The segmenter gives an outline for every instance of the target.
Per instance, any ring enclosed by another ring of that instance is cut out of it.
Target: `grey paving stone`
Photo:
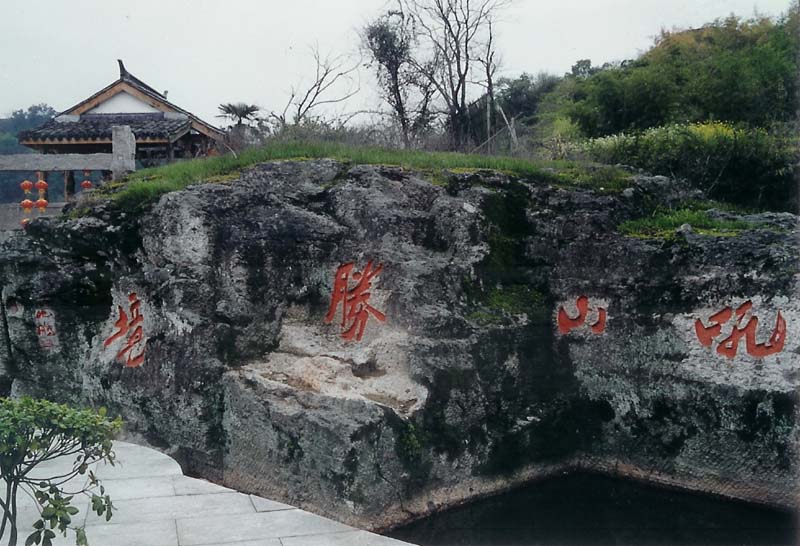
[[[160,497],[173,496],[176,494],[173,483],[169,478],[159,477],[148,477],[146,478],[116,479],[102,479],[102,484],[105,488],[108,495],[112,497],[112,502],[131,499]]]
[[[129,450],[119,455],[118,461],[114,466],[104,463],[98,464],[95,469],[95,474],[102,479],[127,479],[136,478],[181,475],[182,472],[178,463],[164,454],[148,449],[141,448],[137,451]]]
[[[60,457],[40,463],[31,471],[31,475],[40,477],[43,476],[49,476],[64,475],[74,470],[75,466],[75,456],[69,457]]]
[[[178,546],[179,544],[174,520],[165,520],[161,521],[153,521],[128,524],[113,524],[97,526],[87,526],[86,530],[88,542],[92,546]],[[73,537],[69,544],[74,546],[75,542]]]
[[[215,544],[206,544],[203,546],[282,546],[280,539],[276,538],[267,538],[260,540],[246,540],[242,542],[218,542]]]
[[[22,504],[18,502],[18,526],[20,537],[24,531],[26,536],[32,532],[32,523],[39,519],[39,511],[34,503],[28,503]],[[73,521],[77,524],[83,524],[89,509],[89,500],[77,498],[73,500],[73,505],[79,509],[79,513],[73,517]],[[0,542],[5,544],[5,540]]]
[[[73,518],[76,524],[86,524],[90,546],[238,546],[395,546],[403,543],[361,531],[269,499],[242,494],[209,482],[183,476],[178,463],[161,453],[144,447],[118,442],[114,447],[123,466],[98,465],[95,472],[102,480],[116,508],[110,522],[89,511],[89,498],[77,498],[74,503],[81,513]],[[20,495],[18,502],[20,509],[20,545],[32,530],[30,525],[39,517],[33,500]],[[70,470],[72,460],[48,462],[39,476]],[[53,546],[75,545],[74,532],[65,537],[56,537]],[[79,490],[87,481],[82,475],[75,485]]]
[[[275,501],[270,500],[253,495],[249,495],[257,512],[266,512],[280,510],[290,510],[295,508],[295,507]]]
[[[281,538],[282,546],[408,546],[408,543],[403,542],[365,531],[352,531],[350,532],[336,533],[330,534]]]
[[[167,521],[116,525],[110,524],[86,527],[88,541],[91,546],[178,546],[176,529],[174,520]],[[75,546],[75,532],[69,531],[66,537],[58,534],[53,541],[53,546]],[[18,544],[23,544],[25,539],[32,531],[31,526],[20,527]]]
[[[230,493],[160,497],[116,501],[111,497],[116,508],[111,521],[116,524],[142,522],[148,522],[186,517],[199,516],[205,517],[222,515],[253,514],[255,510],[247,495],[235,492]],[[86,525],[93,524],[90,518]]]
[[[329,533],[353,530],[352,528],[336,522],[296,509],[266,512],[243,515],[223,516],[183,519],[178,519],[178,533],[181,546],[194,546],[214,544],[224,544],[238,541]]]
[[[200,479],[192,478],[184,476],[173,476],[172,482],[176,495],[183,495],[208,494],[231,492],[231,489]]]

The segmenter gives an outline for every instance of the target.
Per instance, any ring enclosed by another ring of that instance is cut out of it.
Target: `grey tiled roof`
[[[191,120],[185,117],[178,118],[172,117],[167,117],[161,112],[151,114],[83,114],[78,121],[51,120],[36,128],[22,132],[18,135],[19,141],[66,140],[110,140],[112,135],[112,127],[118,125],[129,125],[137,139],[153,138],[171,140],[178,138],[190,130],[191,126]]]

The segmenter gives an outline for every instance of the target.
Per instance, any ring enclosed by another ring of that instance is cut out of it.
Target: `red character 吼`
[[[348,341],[355,339],[361,341],[370,314],[380,322],[384,322],[386,318],[384,314],[371,306],[368,302],[371,295],[369,291],[372,285],[372,280],[375,276],[379,275],[383,268],[382,263],[373,269],[372,262],[369,260],[363,272],[354,271],[354,263],[343,264],[337,270],[329,309],[324,319],[324,323],[332,323],[340,303],[342,307],[341,337]],[[348,288],[351,280],[357,283],[353,288]]]
[[[568,333],[572,330],[583,326],[589,313],[590,305],[589,298],[585,296],[580,296],[576,301],[576,305],[579,315],[575,318],[571,318],[562,305],[559,309],[557,319],[559,333],[563,335]],[[603,333],[605,329],[607,317],[607,312],[605,308],[597,307],[598,317],[596,322],[590,326],[591,332],[598,335]]]
[[[744,326],[742,326],[743,319],[751,313],[753,305],[751,301],[747,301],[735,310],[736,320],[729,335],[718,344],[716,352],[732,360],[737,354],[740,340],[744,336],[746,351],[750,355],[759,359],[782,351],[785,343],[787,327],[786,322],[781,313],[777,314],[776,325],[769,340],[764,343],[757,343],[756,336],[758,325],[758,318],[752,315]],[[695,332],[701,344],[707,347],[711,347],[714,339],[721,334],[723,324],[727,323],[732,318],[734,311],[729,307],[727,307],[708,318],[711,326],[706,327],[700,319],[695,320]]]
[[[145,339],[143,332],[142,324],[144,319],[140,312],[140,308],[141,304],[136,293],[131,293],[128,298],[131,303],[129,307],[130,317],[130,322],[127,314],[122,306],[118,306],[119,319],[114,324],[117,331],[104,341],[104,347],[107,347],[120,338],[127,335],[126,343],[122,349],[116,355],[117,360],[125,364],[126,367],[139,367],[144,361],[144,355],[145,349],[144,345],[138,355],[133,356],[133,348],[138,345],[144,343]]]

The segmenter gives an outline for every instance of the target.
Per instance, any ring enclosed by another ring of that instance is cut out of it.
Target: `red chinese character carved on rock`
[[[329,309],[324,319],[325,323],[332,323],[341,303],[342,309],[341,334],[343,339],[349,341],[354,339],[358,341],[362,339],[367,321],[370,315],[374,316],[379,322],[384,322],[386,318],[384,314],[371,306],[368,302],[371,295],[369,291],[372,285],[372,279],[381,273],[384,266],[380,263],[374,270],[370,260],[362,272],[354,271],[354,263],[343,264],[337,270]],[[357,284],[352,288],[348,288],[351,280]]]
[[[45,308],[35,310],[34,316],[35,330],[40,348],[50,352],[58,350],[59,345],[57,328],[56,327],[56,318],[53,311]]]
[[[785,343],[787,328],[786,322],[781,313],[777,312],[776,325],[769,340],[764,343],[757,343],[756,336],[759,319],[752,315],[744,326],[742,326],[743,319],[751,313],[753,305],[751,301],[747,301],[735,310],[736,320],[729,335],[719,343],[716,349],[717,353],[729,359],[733,359],[737,354],[740,341],[744,336],[746,351],[749,355],[758,358],[762,358],[782,351]],[[711,347],[714,340],[722,333],[722,325],[728,322],[733,316],[734,312],[729,306],[709,317],[710,326],[705,326],[700,318],[695,321],[695,333],[702,346]]]
[[[126,343],[120,351],[116,354],[116,359],[122,363],[127,367],[139,367],[144,361],[144,357],[145,349],[144,344],[145,340],[142,325],[144,319],[140,312],[141,301],[139,301],[136,293],[131,293],[128,298],[131,303],[129,307],[130,319],[122,306],[118,306],[119,319],[113,324],[117,331],[104,341],[104,347],[107,347],[119,339],[127,335]],[[134,356],[133,349],[139,344],[143,345],[141,351]]]
[[[576,306],[578,313],[577,317],[571,318],[562,305],[559,309],[557,319],[559,333],[564,335],[575,329],[579,328],[583,326],[589,314],[590,308],[590,302],[588,297],[584,296],[580,296],[576,301]],[[602,334],[605,330],[607,318],[607,312],[605,308],[597,307],[598,317],[596,322],[590,326],[591,332],[597,335]]]

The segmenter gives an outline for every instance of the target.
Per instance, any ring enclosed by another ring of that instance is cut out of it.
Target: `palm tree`
[[[218,108],[221,114],[216,117],[223,117],[235,120],[237,126],[241,126],[245,120],[250,121],[254,121],[256,118],[256,113],[260,112],[260,107],[244,103],[226,103],[224,104],[220,104]]]

